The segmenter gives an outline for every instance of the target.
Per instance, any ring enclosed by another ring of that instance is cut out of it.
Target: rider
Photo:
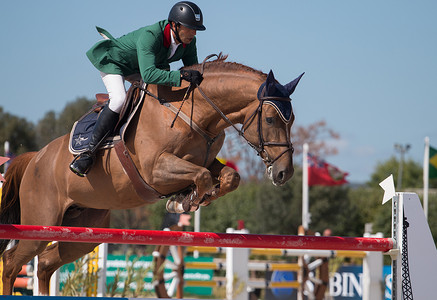
[[[170,71],[169,63],[182,59],[184,66],[194,65],[198,63],[196,43],[196,31],[202,31],[206,29],[203,23],[203,16],[199,7],[194,3],[187,1],[182,1],[175,4],[171,9],[167,20],[162,20],[155,24],[141,28],[116,39],[105,30],[97,27],[98,31],[105,39],[95,44],[87,53],[88,58],[99,71],[109,95],[110,102],[101,112],[92,133],[91,139],[87,150],[74,159],[70,166],[71,171],[82,177],[86,175],[94,163],[96,150],[104,139],[112,132],[119,118],[119,114],[126,97],[126,92],[124,84],[125,78],[140,73],[142,80],[146,83],[173,86],[180,86],[182,79],[195,84],[200,84],[203,78],[199,71],[194,70]]]

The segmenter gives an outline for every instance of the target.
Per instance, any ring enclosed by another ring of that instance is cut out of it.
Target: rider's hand
[[[195,70],[181,70],[181,78],[191,83],[199,85],[202,82],[203,78],[202,74],[199,71]]]

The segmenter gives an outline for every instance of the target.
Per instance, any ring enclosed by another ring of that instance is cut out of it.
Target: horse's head
[[[266,165],[267,173],[269,177],[275,185],[282,185],[293,176],[294,171],[292,154],[294,150],[291,141],[290,135],[291,127],[294,121],[294,116],[290,96],[294,91],[303,74],[286,85],[282,85],[276,81],[271,70],[265,82],[260,86],[257,96],[259,101],[257,109],[253,112],[247,114],[243,125],[244,135],[261,157]]]

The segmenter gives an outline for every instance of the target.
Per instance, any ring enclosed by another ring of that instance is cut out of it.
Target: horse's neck
[[[258,89],[262,81],[255,79],[242,78],[238,76],[223,76],[207,78],[200,86],[206,96],[211,99],[233,124],[242,123],[247,112],[246,111],[252,102],[256,102]],[[194,107],[201,106],[202,114],[198,114],[200,118],[199,123],[203,125],[210,132],[220,132],[230,126],[228,122],[224,120],[220,115],[204,98],[199,92],[196,97]]]
[[[259,87],[263,81],[258,78],[236,74],[227,74],[222,73],[218,74],[207,74],[200,87],[207,98],[211,100],[228,119],[234,124],[242,123],[246,114],[248,109],[253,110],[251,103],[257,102],[257,92]],[[194,123],[207,132],[215,135],[221,132],[226,128],[230,126],[213,107],[197,89],[192,93],[187,94],[188,84],[184,81],[181,87],[171,87],[150,85],[149,90],[160,99],[171,102],[178,108],[181,106],[181,100],[186,98],[186,103],[182,105],[182,110]]]

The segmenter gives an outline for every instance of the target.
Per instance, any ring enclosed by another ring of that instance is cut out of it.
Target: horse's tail
[[[21,219],[20,214],[20,206],[19,191],[23,175],[31,159],[35,156],[36,152],[27,152],[13,159],[5,175],[5,181],[2,187],[2,193],[0,211],[0,224],[20,224]],[[10,240],[0,240],[0,255],[4,252]]]

